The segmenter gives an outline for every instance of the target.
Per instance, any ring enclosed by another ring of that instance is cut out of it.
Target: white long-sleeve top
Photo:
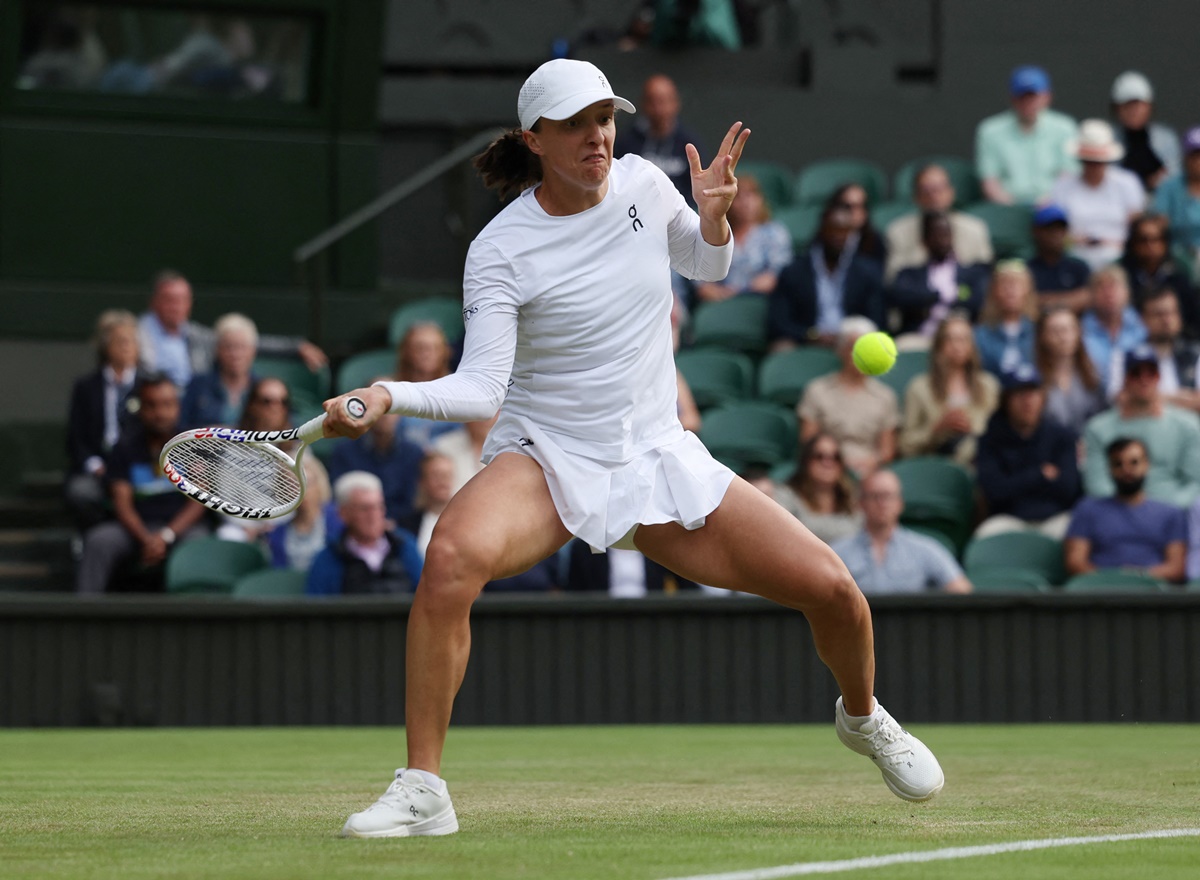
[[[605,461],[626,461],[652,447],[680,436],[670,322],[672,303],[669,268],[699,280],[717,281],[726,277],[733,251],[732,239],[720,248],[702,240],[699,218],[662,172],[639,156],[628,155],[612,163],[607,194],[599,205],[577,214],[552,217],[541,208],[532,186],[499,213],[470,245],[464,276],[465,351],[455,374],[427,383],[386,382],[395,412],[452,421],[489,418],[502,404],[501,422],[536,425],[566,451]]]

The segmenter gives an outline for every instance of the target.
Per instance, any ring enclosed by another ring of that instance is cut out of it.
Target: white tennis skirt
[[[684,431],[680,437],[625,462],[614,463],[599,461],[562,449],[553,438],[527,422],[502,418],[490,432],[482,459],[486,462],[504,452],[517,452],[533,458],[542,467],[558,514],[569,531],[590,545],[593,552],[603,552],[612,545],[630,547],[635,527],[676,521],[691,531],[704,525],[707,516],[718,507],[735,475],[729,468],[715,460],[695,435]]]

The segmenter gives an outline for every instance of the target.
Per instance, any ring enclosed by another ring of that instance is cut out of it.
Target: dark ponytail
[[[505,200],[511,195],[518,194],[526,188],[542,180],[542,171],[540,160],[524,142],[522,130],[518,128],[507,131],[495,140],[480,154],[473,159],[473,165],[480,174],[486,187],[497,191],[501,199]]]

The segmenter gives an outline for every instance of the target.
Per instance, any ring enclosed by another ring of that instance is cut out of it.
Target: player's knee
[[[861,600],[862,596],[852,576],[840,558],[830,550],[814,562],[813,579],[818,588],[814,591],[827,605],[841,607],[854,604]]]
[[[452,601],[461,600],[472,601],[489,578],[486,556],[478,545],[468,540],[461,540],[454,531],[439,533],[436,529],[426,550],[421,589],[428,597]]]

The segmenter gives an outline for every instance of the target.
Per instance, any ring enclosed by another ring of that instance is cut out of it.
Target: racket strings
[[[223,501],[246,508],[274,508],[288,505],[300,496],[301,490],[299,479],[281,458],[253,443],[234,443],[212,438],[197,438],[174,448],[169,456],[173,465],[191,484]]]

